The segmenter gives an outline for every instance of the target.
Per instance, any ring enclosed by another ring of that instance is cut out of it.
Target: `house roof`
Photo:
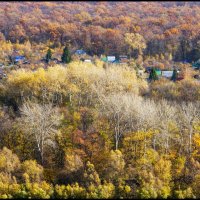
[[[107,61],[107,57],[102,57],[104,58],[101,58],[102,61]]]
[[[15,61],[17,61],[25,59],[25,56],[15,56],[13,57]]]
[[[76,54],[80,55],[85,54],[87,53],[83,50],[79,49],[80,50],[76,50],[75,53]]]
[[[119,58],[127,58],[127,56],[125,55],[119,55]]]

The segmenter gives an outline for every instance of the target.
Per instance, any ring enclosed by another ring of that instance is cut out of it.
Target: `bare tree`
[[[116,93],[105,96],[105,95],[99,93],[98,96],[101,103],[100,108],[100,113],[106,116],[110,122],[113,127],[114,131],[115,143],[115,148],[118,149],[119,141],[124,132],[126,132],[130,130],[130,124],[128,118],[129,120],[130,109],[133,101],[137,101],[139,97],[137,97],[137,96],[124,93]]]
[[[161,145],[165,144],[164,145],[165,151],[167,153],[169,149],[170,144],[169,144],[171,137],[169,130],[169,126],[170,122],[174,122],[175,119],[176,107],[169,104],[170,103],[165,100],[161,100],[157,105],[157,112],[158,122],[157,120],[159,131],[160,129],[161,135],[160,134]]]
[[[137,105],[136,102],[133,102],[132,107],[132,115],[134,119],[135,120],[131,123],[132,129],[132,130],[136,131],[140,131],[145,132],[151,129],[155,129],[154,130],[158,127],[157,106],[156,103],[154,101],[150,100],[141,99]],[[144,154],[146,154],[147,145],[146,136],[147,135],[144,135]],[[155,148],[156,138],[157,137],[153,135],[152,139],[154,150]]]
[[[57,109],[53,108],[52,104],[41,105],[39,104],[28,101],[24,103],[20,109],[22,115],[20,121],[21,125],[24,130],[24,131],[28,138],[32,139],[37,144],[37,148],[40,154],[42,165],[44,161],[44,153],[45,147],[50,146],[55,146],[54,139],[55,135],[58,131],[57,132],[57,128],[60,123],[60,116]]]
[[[117,93],[111,94],[106,96],[99,93],[98,96],[101,103],[101,113],[106,115],[114,129],[115,141],[115,148],[118,149],[119,141],[123,134],[127,132],[142,130],[142,131],[146,131],[156,126],[156,104],[152,101],[148,100],[144,100],[143,98],[130,93]]]
[[[199,102],[191,103],[193,102],[182,102],[178,108],[178,118],[177,122],[181,133],[182,142],[185,141],[184,143],[187,145],[185,145],[187,148],[187,152],[190,153],[192,152],[192,144],[193,134],[194,130],[193,129],[194,123],[200,120],[200,114],[199,110],[200,106]]]

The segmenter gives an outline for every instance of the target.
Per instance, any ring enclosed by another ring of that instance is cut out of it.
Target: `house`
[[[107,57],[102,57],[101,59],[102,61],[107,62]]]
[[[80,49],[78,50],[76,50],[74,54],[79,55],[86,55],[86,52],[84,50]]]
[[[144,72],[144,70],[140,69],[137,71],[139,76],[143,76]]]
[[[161,76],[162,72],[160,69],[156,68],[155,70],[157,75],[160,76]]]
[[[15,56],[12,58],[15,63],[18,63],[20,61],[24,61],[25,60],[25,56]]]
[[[170,71],[162,71],[162,75],[161,73],[162,77],[171,78],[173,74],[173,70],[168,70]]]
[[[110,62],[111,63],[115,61],[116,59],[116,57],[114,56],[107,56],[107,62]]]
[[[120,55],[119,58],[120,63],[127,63],[128,61],[128,59],[126,55]]]
[[[9,55],[10,64],[15,64],[19,62],[25,62],[26,61],[26,57],[22,55],[18,55],[15,51],[10,57]]]
[[[106,57],[102,57],[101,60],[105,62],[111,63],[115,63],[118,62],[119,64],[119,61],[117,61],[115,56],[108,56]]]
[[[92,63],[90,62],[93,62],[89,59],[85,59],[84,62]]]

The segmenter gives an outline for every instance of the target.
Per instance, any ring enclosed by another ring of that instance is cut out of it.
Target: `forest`
[[[169,198],[176,199],[200,198],[200,77],[199,65],[200,53],[200,40],[199,36],[200,20],[200,2],[112,2],[106,1],[80,2],[0,2],[0,199],[20,198],[39,199],[113,199],[165,199]],[[113,63],[102,58],[112,56],[119,57],[127,54],[127,61],[117,63]],[[174,72],[170,77],[163,76],[164,72]],[[74,53],[83,49],[87,52],[83,55]],[[156,70],[161,69],[161,76]]]
[[[166,55],[171,54],[176,61],[186,60],[192,61],[198,58],[199,54],[199,30],[200,26],[199,21],[199,2],[117,2],[111,2],[107,1],[99,2],[86,2],[82,1],[78,2],[74,2],[21,2],[1,2],[0,13],[0,27],[1,37],[12,42],[22,42],[29,41],[32,43],[44,43],[48,41],[53,41],[55,46],[63,45],[67,42],[71,43],[72,47],[80,47],[84,48],[92,55],[108,54],[113,53],[117,55],[124,53],[130,53],[124,41],[124,35],[127,33],[138,33],[144,36],[147,46],[144,52],[145,56]]]

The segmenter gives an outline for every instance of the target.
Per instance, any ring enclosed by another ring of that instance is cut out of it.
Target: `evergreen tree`
[[[149,76],[149,80],[154,80],[152,81],[158,80],[158,78],[155,68],[152,68]]]
[[[71,58],[69,50],[67,46],[63,49],[63,54],[61,58],[63,64],[64,63],[69,63],[71,60]]]
[[[176,81],[178,76],[178,73],[176,69],[174,69],[173,72],[171,79],[172,81]]]
[[[52,54],[51,49],[49,48],[46,55],[46,62],[49,63],[50,58],[51,60]]]

